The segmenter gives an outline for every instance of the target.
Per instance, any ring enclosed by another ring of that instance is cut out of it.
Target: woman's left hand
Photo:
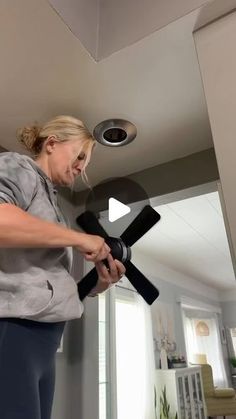
[[[119,260],[115,259],[113,259],[112,255],[109,253],[107,257],[107,261],[109,266],[109,270],[106,266],[102,261],[94,263],[97,271],[98,276],[98,280],[96,285],[91,291],[90,296],[94,296],[98,294],[103,292],[119,281],[125,273],[126,271],[125,266]]]

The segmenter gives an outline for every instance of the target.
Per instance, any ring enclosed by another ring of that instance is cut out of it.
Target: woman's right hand
[[[100,236],[83,233],[79,233],[81,237],[80,238],[80,244],[76,246],[77,250],[79,250],[87,261],[96,262],[102,261],[102,260],[106,259],[111,250],[109,246],[105,243],[105,240],[101,237]]]

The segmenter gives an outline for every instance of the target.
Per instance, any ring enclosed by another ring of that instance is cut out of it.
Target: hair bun
[[[32,125],[34,126],[26,126],[17,130],[17,138],[28,150],[33,151],[35,150],[35,143],[39,136],[41,128],[37,125]]]

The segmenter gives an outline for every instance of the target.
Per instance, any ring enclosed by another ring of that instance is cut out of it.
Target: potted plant
[[[167,399],[166,392],[166,385],[162,391],[162,394],[160,398],[160,419],[178,419],[178,417],[177,413],[173,416],[170,412],[170,406]]]
[[[185,368],[187,365],[185,357],[181,355],[175,354],[171,356],[170,359],[171,368]]]
[[[236,357],[231,357],[230,360],[232,374],[236,374]]]

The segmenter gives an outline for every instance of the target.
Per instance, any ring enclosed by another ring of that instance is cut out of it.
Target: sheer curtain
[[[194,354],[200,353],[202,354],[206,354],[207,362],[211,365],[213,374],[214,384],[219,387],[226,387],[228,386],[224,363],[219,331],[218,320],[216,313],[199,312],[188,310],[184,310],[184,323],[186,347],[188,360],[190,363],[194,363]],[[209,334],[199,336],[197,332],[197,326],[202,320],[208,329]]]
[[[116,308],[115,312],[116,316],[116,363],[117,385],[117,419],[128,419],[132,418],[139,419],[155,419],[154,398],[154,375],[155,369],[150,308],[136,292],[129,290],[116,287],[116,298],[115,302]]]

